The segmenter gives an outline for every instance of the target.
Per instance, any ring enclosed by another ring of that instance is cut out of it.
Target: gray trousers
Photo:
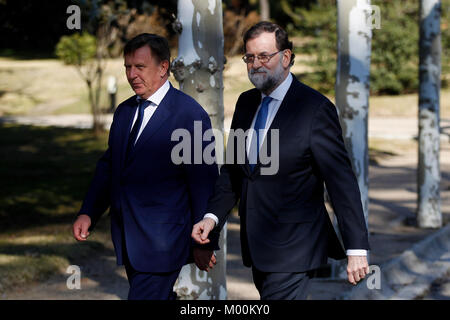
[[[298,272],[294,273],[290,272],[264,272],[257,269],[253,266],[252,269],[253,280],[256,287],[259,292],[261,300],[304,300],[306,299],[311,279],[315,271]]]

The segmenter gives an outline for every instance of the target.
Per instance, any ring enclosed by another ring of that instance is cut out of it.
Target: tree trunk
[[[215,134],[216,144],[216,156],[224,154],[222,139],[224,114],[223,99],[223,80],[222,75],[224,66],[222,12],[222,2],[218,0],[178,0],[178,28],[183,27],[179,40],[179,48],[178,57],[172,62],[172,71],[176,79],[180,84],[180,89],[194,98],[208,113],[211,119],[213,129],[220,130],[220,135]],[[213,269],[207,273],[198,269],[194,264],[188,265],[183,268],[175,286],[178,296],[182,299],[226,299],[226,225],[224,226],[219,243],[221,250],[217,251],[217,263]]]
[[[103,126],[101,117],[100,102],[100,97],[102,89],[103,69],[100,65],[101,61],[99,61],[96,73],[95,95],[93,108],[94,110],[93,114],[94,116],[93,120],[94,120],[93,126],[95,135],[98,136],[103,130]]]
[[[86,82],[88,89],[88,98],[92,116],[93,118],[93,124],[92,129],[95,136],[97,137],[99,136],[101,131],[98,118],[98,114],[96,104],[96,100],[95,95],[96,95],[95,91],[94,86],[91,80],[86,80]]]
[[[368,226],[369,199],[368,194],[368,165],[369,161],[368,146],[368,119],[369,97],[369,86],[371,43],[372,32],[367,22],[366,14],[370,14],[370,0],[337,0],[338,16],[337,24],[338,36],[338,44],[337,49],[338,53],[336,87],[336,104],[339,112],[345,145],[351,161],[353,170],[357,178],[361,194],[361,198],[366,224]]]
[[[442,217],[440,201],[440,172],[439,155],[440,151],[439,114],[439,106],[441,58],[440,13],[442,3],[438,0],[420,0],[420,29],[419,52],[420,57],[419,66],[419,79],[420,83],[419,94],[419,141],[418,164],[418,201],[417,222],[419,227],[426,228],[438,228],[442,226]]]
[[[261,0],[259,1],[260,7],[260,11],[261,21],[269,21],[270,19],[270,9],[269,0]]]

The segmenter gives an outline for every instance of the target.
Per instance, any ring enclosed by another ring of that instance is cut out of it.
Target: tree
[[[419,132],[418,187],[418,201],[417,222],[419,227],[438,228],[442,226],[442,215],[440,203],[440,166],[439,161],[440,143],[439,120],[439,105],[441,62],[440,12],[441,10],[441,0],[420,0],[420,7],[419,71]]]
[[[123,0],[118,0],[111,2],[103,3],[98,0],[93,0],[89,1],[79,1],[82,9],[83,29],[89,30],[82,33],[75,33],[69,36],[62,36],[56,47],[56,55],[65,63],[74,66],[81,77],[86,83],[88,90],[88,99],[93,117],[93,130],[96,136],[103,130],[103,128],[100,118],[102,112],[100,106],[100,98],[102,91],[102,82],[110,47],[120,34],[124,33],[127,25],[130,20],[131,14]]]
[[[270,19],[270,5],[268,0],[259,0],[260,8],[260,12],[261,20],[264,21],[269,21]]]
[[[102,53],[98,50],[97,39],[86,32],[80,33],[75,33],[70,36],[62,36],[56,47],[56,55],[66,64],[74,66],[80,76],[86,83],[88,91],[88,98],[93,118],[93,128],[95,135],[99,134],[102,129],[99,117],[100,116],[99,103],[104,65]]]
[[[338,20],[337,26],[338,32],[338,52],[336,82],[336,104],[339,112],[344,141],[351,161],[353,170],[357,178],[361,194],[361,199],[367,227],[369,208],[368,183],[368,165],[369,161],[368,148],[368,121],[370,64],[371,50],[371,27],[368,22],[367,15],[370,11],[370,0],[337,0]]]
[[[222,3],[218,0],[205,1],[201,0],[178,0],[178,19],[175,24],[175,29],[180,31],[178,56],[172,63],[172,71],[176,79],[180,84],[180,89],[194,98],[205,108],[211,119],[213,129],[219,130],[219,134],[215,134],[216,144],[216,156],[223,155],[223,149],[222,138],[224,113],[223,100],[223,80],[222,75],[224,63],[222,13]],[[221,249],[217,253],[217,263],[213,270],[208,272],[201,271],[193,264],[183,267],[175,287],[178,295],[183,299],[226,299],[226,227],[224,227],[219,243]]]

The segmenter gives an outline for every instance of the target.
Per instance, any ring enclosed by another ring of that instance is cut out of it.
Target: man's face
[[[290,53],[288,49],[276,54],[266,63],[262,64],[255,56],[262,55],[269,55],[279,51],[276,45],[275,33],[264,32],[255,38],[248,40],[246,44],[246,55],[255,55],[254,63],[247,63],[248,76],[250,80],[256,88],[267,94],[273,91],[286,77],[289,71]]]
[[[142,98],[146,99],[152,95],[163,84],[167,77],[166,73],[168,66],[168,61],[157,62],[159,61],[151,55],[151,50],[148,46],[144,46],[131,53],[124,56],[124,63],[126,71],[126,75],[129,83],[135,93]]]

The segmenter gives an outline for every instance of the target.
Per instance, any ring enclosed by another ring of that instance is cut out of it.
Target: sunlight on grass
[[[64,272],[68,265],[77,263],[92,256],[106,254],[113,254],[109,228],[109,218],[105,216],[99,223],[87,242],[79,243],[73,239],[71,227],[93,173],[97,161],[106,148],[107,133],[96,139],[90,130],[10,125],[0,125],[0,180],[8,182],[0,184],[0,291],[9,290],[15,286],[35,281],[43,281],[52,275]]]
[[[398,117],[412,117],[416,118],[418,115],[418,94],[405,94],[407,95],[393,96],[371,96],[369,103],[369,116],[374,117],[387,117],[391,116]],[[442,118],[450,118],[450,89],[441,90],[440,105],[440,114]]]
[[[370,138],[369,141],[369,148],[385,154],[398,155],[405,154],[403,153],[417,152],[418,145],[416,140],[410,139],[412,140],[407,140],[403,139],[399,140],[392,139]]]
[[[0,292],[10,289],[14,287],[27,284],[34,281],[41,281],[46,279],[51,275],[57,273],[63,273],[68,265],[68,260],[58,256],[50,255],[42,255],[38,257],[34,256],[18,256],[9,255],[7,256],[0,254]]]
[[[18,237],[14,238],[10,240],[10,243],[19,244],[30,244],[34,243],[34,244],[38,243],[43,244],[55,241],[55,235],[24,235],[26,236]]]
[[[15,286],[28,284],[37,281],[44,281],[54,274],[63,274],[69,265],[76,264],[80,264],[83,260],[93,256],[101,255],[107,253],[112,254],[112,247],[106,219],[102,219],[99,228],[93,232],[89,240],[82,243],[76,242],[72,237],[70,225],[54,225],[30,228],[13,234],[9,232],[0,234],[0,292],[11,289]]]

